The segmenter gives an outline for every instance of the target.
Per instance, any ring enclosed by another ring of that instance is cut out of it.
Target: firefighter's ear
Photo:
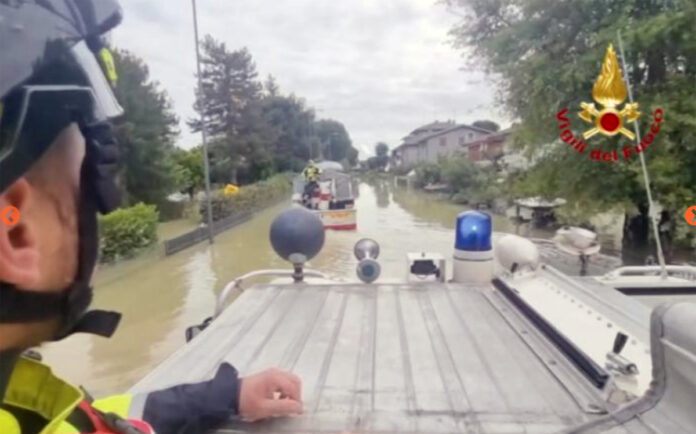
[[[23,214],[26,210],[29,199],[34,190],[30,183],[25,178],[21,178],[0,194],[0,281],[17,287],[30,289],[35,287],[40,278],[39,257],[39,252],[30,222]]]

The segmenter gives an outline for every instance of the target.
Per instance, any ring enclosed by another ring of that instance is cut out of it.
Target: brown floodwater
[[[257,269],[287,267],[273,252],[268,237],[271,221],[290,203],[283,203],[258,213],[253,219],[216,237],[214,244],[203,243],[168,257],[155,250],[128,261],[101,268],[96,275],[94,307],[123,312],[122,324],[113,338],[104,339],[87,335],[75,335],[61,342],[43,346],[41,350],[45,360],[61,375],[75,383],[83,385],[95,396],[118,393],[126,390],[185,343],[184,334],[186,327],[198,323],[212,314],[216,296],[226,283],[239,275]],[[387,179],[361,184],[356,204],[358,211],[358,230],[346,232],[327,232],[325,247],[309,266],[342,280],[355,280],[356,261],[352,252],[355,242],[364,237],[375,238],[381,245],[380,262],[384,279],[405,278],[405,253],[412,251],[432,251],[451,256],[454,240],[453,231],[456,215],[465,208],[438,199],[434,196],[403,189],[395,189]],[[505,217],[494,216],[494,230],[501,232],[520,233],[530,237],[549,238],[553,231],[517,226]],[[174,223],[175,233],[185,231],[189,224]]]

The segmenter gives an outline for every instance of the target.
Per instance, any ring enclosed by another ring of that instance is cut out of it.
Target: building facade
[[[466,125],[459,125],[447,130],[435,133],[424,139],[420,147],[424,149],[423,154],[425,162],[436,162],[442,157],[459,153],[469,154],[468,144],[481,139],[491,134],[489,131]]]
[[[466,144],[467,148],[469,161],[476,162],[486,160],[492,160],[505,154],[505,142],[509,134],[509,130],[502,131],[486,135]]]
[[[499,156],[504,152],[504,143],[509,131],[493,132],[470,125],[458,124],[450,122],[435,122],[418,128],[404,138],[402,144],[392,152],[392,166],[397,167],[412,167],[424,163],[433,163],[449,155],[461,154],[466,155],[471,162],[476,162],[484,160],[490,160]]]

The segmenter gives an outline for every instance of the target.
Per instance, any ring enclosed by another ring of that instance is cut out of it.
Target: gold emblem
[[[592,93],[594,101],[604,107],[599,111],[593,103],[581,103],[582,112],[578,116],[583,120],[596,126],[585,132],[582,137],[588,139],[598,133],[608,136],[614,136],[621,133],[630,140],[634,140],[635,136],[632,132],[625,128],[625,124],[629,124],[637,120],[642,115],[638,110],[638,103],[628,103],[620,111],[618,107],[626,100],[627,90],[613,45],[609,44],[602,67],[601,72],[594,85]]]

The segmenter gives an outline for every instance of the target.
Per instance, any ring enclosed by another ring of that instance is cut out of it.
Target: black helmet
[[[25,291],[0,281],[0,323],[30,322],[57,316],[63,317],[63,326],[56,338],[78,331],[87,331],[110,336],[120,316],[112,312],[93,311],[85,313],[92,297],[89,281],[96,261],[98,240],[96,217],[97,211],[108,212],[118,203],[118,194],[113,180],[118,152],[109,121],[123,113],[112,91],[116,78],[112,57],[103,44],[102,35],[121,22],[121,10],[116,0],[0,0],[0,194],[23,175],[40,158],[62,130],[73,123],[78,124],[86,140],[86,152],[83,164],[79,211],[79,269],[73,283],[61,292],[44,292]]]
[[[122,110],[113,94],[109,81],[116,79],[110,54],[103,46],[101,36],[121,22],[121,9],[116,0],[0,0],[0,193],[26,172],[29,168],[45,151],[60,132],[72,122],[77,122],[81,127],[97,124],[121,115]]]

